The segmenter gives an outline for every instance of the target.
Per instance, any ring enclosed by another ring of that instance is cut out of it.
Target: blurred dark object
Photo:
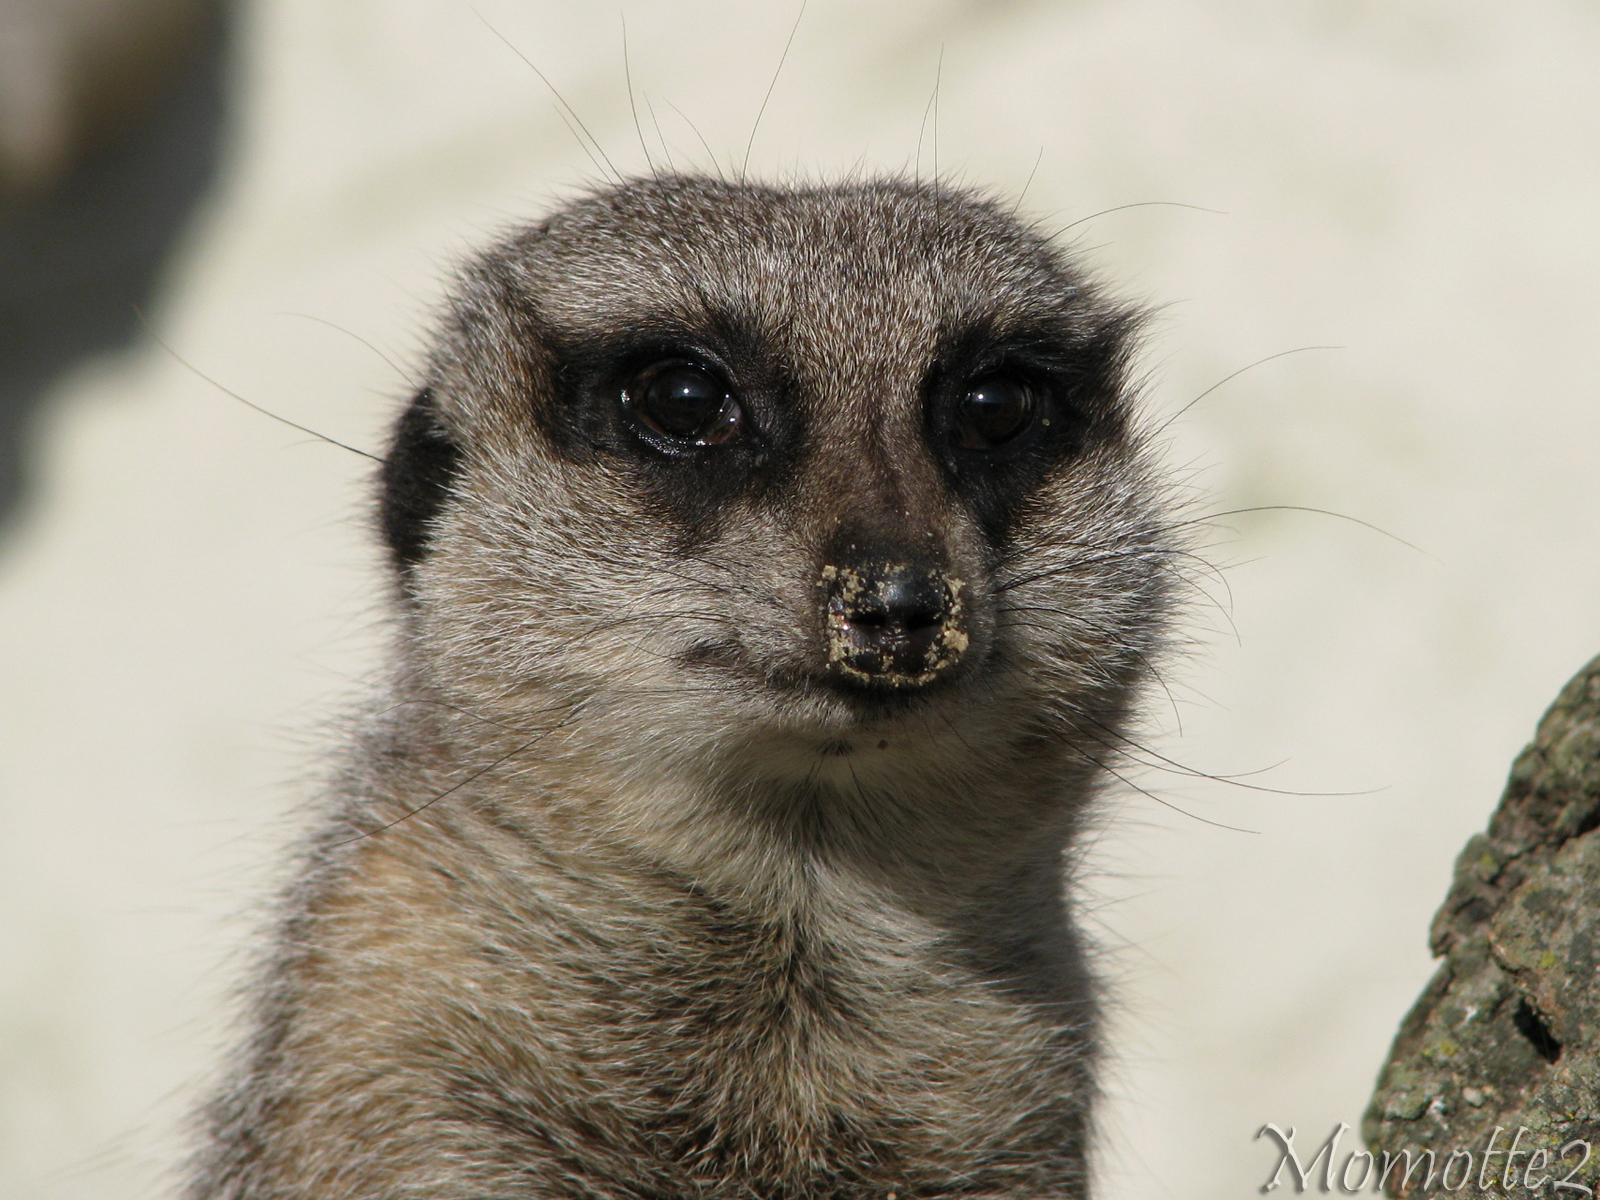
[[[0,529],[16,518],[29,484],[29,443],[34,414],[58,375],[87,356],[125,346],[143,330],[138,311],[147,303],[187,218],[217,173],[227,113],[225,78],[230,12],[226,0],[0,0],[0,224]]]

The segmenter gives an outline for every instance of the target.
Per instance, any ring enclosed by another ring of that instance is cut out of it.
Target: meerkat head
[[[934,774],[977,782],[1026,759],[1042,781],[1102,758],[1159,635],[1166,586],[1163,509],[1132,430],[1126,371],[1134,314],[1104,298],[1050,242],[983,197],[933,184],[893,180],[791,189],[677,176],[643,180],[591,194],[502,243],[464,269],[425,388],[403,417],[384,469],[383,528],[402,585],[413,676],[474,717],[527,729],[561,727],[560,744],[604,745],[611,766],[646,778],[679,766],[822,785],[846,774],[858,791]]]

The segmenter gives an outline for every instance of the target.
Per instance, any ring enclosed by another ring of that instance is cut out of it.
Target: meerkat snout
[[[928,684],[957,665],[969,644],[960,580],[939,569],[908,562],[860,561],[825,565],[821,576],[826,598],[829,669],[845,680],[905,688]]]

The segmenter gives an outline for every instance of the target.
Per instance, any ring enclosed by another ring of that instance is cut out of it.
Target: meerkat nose
[[[956,663],[967,646],[958,584],[941,571],[908,563],[867,562],[850,565],[831,565],[823,569],[830,669],[847,677],[897,686],[913,686],[929,682]]]

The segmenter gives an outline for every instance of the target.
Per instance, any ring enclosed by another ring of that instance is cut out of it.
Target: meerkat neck
[[[1009,773],[918,769],[919,746],[900,747],[873,731],[853,739],[866,753],[830,753],[798,769],[801,752],[783,738],[752,739],[746,731],[730,731],[726,746],[645,758],[630,742],[611,739],[606,720],[586,721],[575,704],[519,696],[523,709],[553,714],[536,728],[488,718],[407,686],[394,710],[411,716],[388,726],[366,761],[386,763],[393,776],[373,791],[381,798],[365,822],[378,828],[397,821],[436,831],[442,843],[474,837],[474,828],[520,844],[528,854],[576,870],[617,869],[675,879],[756,915],[827,923],[856,908],[901,909],[941,924],[990,922],[1006,914],[1036,921],[1038,905],[1017,898],[1061,893],[1064,855],[1095,779],[1071,764]],[[414,814],[416,795],[439,797]]]

